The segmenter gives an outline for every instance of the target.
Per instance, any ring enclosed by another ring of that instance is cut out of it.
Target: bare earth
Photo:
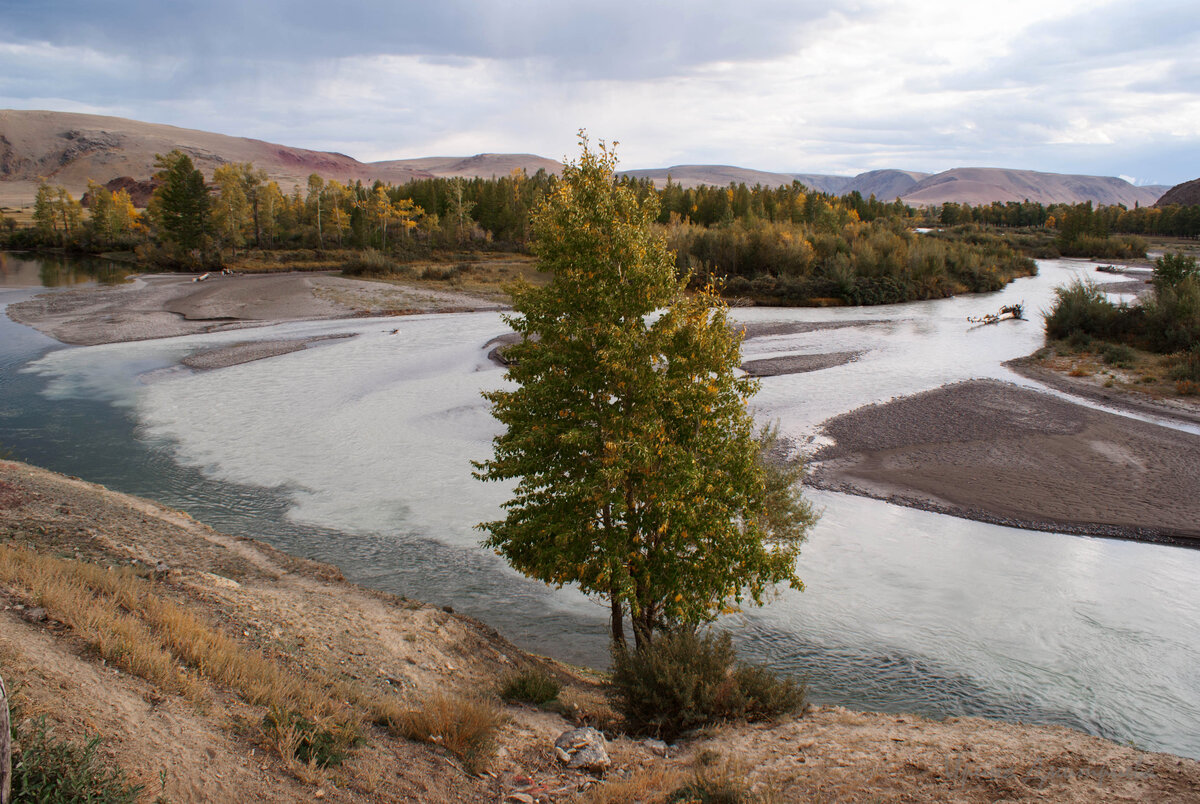
[[[330,274],[306,272],[222,276],[217,273],[198,283],[189,275],[155,275],[139,277],[128,285],[99,288],[92,287],[45,293],[7,308],[9,316],[65,343],[85,345],[150,339],[258,326],[285,321],[344,318],[373,315],[500,309],[501,304],[465,294],[344,278]]]
[[[319,799],[335,802],[578,801],[583,789],[674,772],[681,779],[703,764],[726,764],[754,790],[786,802],[1200,801],[1200,762],[1164,754],[1149,753],[1067,729],[957,718],[939,722],[913,716],[863,713],[827,706],[770,725],[727,725],[679,742],[664,759],[638,741],[610,734],[614,766],[605,777],[561,769],[554,758],[552,740],[576,722],[611,720],[591,676],[521,651],[486,627],[468,618],[344,582],[335,568],[287,556],[259,542],[225,536],[170,508],[15,462],[0,461],[0,542],[105,565],[170,566],[153,581],[157,593],[187,604],[244,646],[259,650],[301,674],[318,671],[415,702],[437,691],[492,695],[500,677],[514,667],[542,666],[562,679],[573,718],[524,706],[507,706],[496,753],[481,776],[467,774],[456,759],[438,746],[402,740],[372,726],[344,765],[325,771],[295,764],[255,741],[250,728],[264,713],[226,689],[202,706],[104,663],[63,623],[26,617],[31,601],[0,585],[0,665],[24,717],[45,714],[63,736],[104,735],[103,754],[148,786],[147,802],[159,793],[159,771],[164,771],[166,797],[173,802],[286,802]]]
[[[816,453],[812,483],[819,487],[867,495],[906,505],[1013,526],[1200,546],[1200,441],[1198,436],[1075,405],[1045,394],[994,381],[971,381],[853,411],[825,422],[824,430],[837,443]]]

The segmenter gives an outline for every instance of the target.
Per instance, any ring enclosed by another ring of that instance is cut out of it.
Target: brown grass
[[[96,565],[41,555],[29,550],[0,546],[0,580],[47,610],[48,616],[70,627],[107,660],[165,690],[198,702],[211,696],[207,681],[232,688],[250,703],[300,715],[317,730],[329,731],[348,744],[357,739],[360,715],[319,686],[243,646],[184,607],[157,594],[151,583],[128,568],[108,569]],[[263,734],[288,758],[297,737],[286,730],[267,728]]]
[[[382,716],[379,722],[393,732],[406,738],[442,746],[458,757],[469,772],[476,773],[482,770],[495,749],[495,734],[505,717],[494,702],[473,698],[467,698],[438,693],[426,699],[417,708],[397,709]]]
[[[680,770],[663,766],[652,766],[639,770],[627,779],[614,778],[589,789],[582,798],[583,804],[665,804],[674,800],[674,794],[686,785],[691,777],[686,773]]]

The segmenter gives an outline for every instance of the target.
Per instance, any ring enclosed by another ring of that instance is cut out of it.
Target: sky
[[[850,175],[883,167],[936,173],[953,167],[984,166],[1123,177],[1135,183],[1170,185],[1200,177],[1200,6],[1196,0],[1141,2],[1090,0],[869,0],[834,3],[810,0],[608,0],[604,3],[563,0],[343,0],[338,3],[303,0],[0,0],[0,108],[43,109],[112,115],[349,154],[362,161],[489,152],[523,152],[561,159],[578,153],[576,131],[586,129],[593,140],[617,141],[622,169],[726,163],[768,171]]]

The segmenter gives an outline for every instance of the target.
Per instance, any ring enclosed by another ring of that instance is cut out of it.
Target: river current
[[[472,479],[470,461],[486,457],[497,429],[479,392],[502,385],[504,372],[488,360],[484,344],[507,329],[496,313],[297,323],[137,343],[67,348],[0,315],[0,450],[32,463],[162,501],[224,531],[261,538],[287,551],[337,564],[352,581],[471,613],[527,648],[574,662],[605,664],[605,610],[571,589],[556,590],[526,580],[480,546],[476,523],[496,517],[508,488]],[[823,513],[799,559],[805,592],[784,591],[767,607],[723,619],[746,657],[807,677],[812,699],[860,708],[943,716],[967,714],[1067,725],[1148,748],[1200,758],[1200,551],[999,527],[841,494],[809,491],[808,496]],[[767,378],[754,402],[757,416],[806,449],[817,443],[819,422],[850,409],[969,378],[994,378],[1031,385],[1000,365],[1041,345],[1040,310],[1048,308],[1054,287],[1095,266],[1078,261],[1041,261],[1039,274],[993,294],[874,308],[733,310],[745,322],[863,322],[861,326],[753,338],[745,343],[746,359],[828,352],[858,352],[856,361],[822,371]],[[353,332],[354,336],[270,359],[207,372],[186,370],[178,360],[201,349],[240,342]],[[977,327],[965,319],[1023,301],[1031,321]],[[20,280],[0,287],[0,306],[32,294]]]

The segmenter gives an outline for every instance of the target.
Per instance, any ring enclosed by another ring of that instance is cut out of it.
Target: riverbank
[[[501,303],[465,293],[344,278],[330,273],[305,272],[222,275],[214,272],[202,281],[191,275],[164,274],[139,276],[127,285],[79,288],[45,293],[7,307],[10,317],[66,344],[87,345],[152,339],[260,326],[289,321],[500,309]]]
[[[852,411],[825,422],[822,429],[835,443],[815,453],[809,482],[816,487],[869,496],[912,507],[1016,527],[1200,547],[1196,500],[1200,500],[1200,480],[1193,471],[1200,459],[1200,436],[1080,406],[1043,393],[995,381],[968,381]]]
[[[223,535],[173,509],[15,462],[0,460],[0,547],[63,557],[67,563],[131,568],[158,597],[184,606],[239,645],[298,678],[352,692],[357,705],[419,707],[439,694],[490,698],[503,716],[483,772],[473,776],[442,746],[403,739],[366,720],[361,741],[342,765],[324,771],[284,756],[261,732],[266,709],[231,686],[210,681],[199,701],[102,658],[65,614],[46,604],[42,613],[19,583],[1,584],[0,665],[24,717],[45,714],[60,735],[78,738],[97,732],[103,735],[102,754],[157,792],[176,802],[240,800],[291,801],[315,798],[331,801],[617,801],[618,788],[666,793],[704,767],[725,766],[749,789],[775,796],[770,800],[995,801],[1190,800],[1200,789],[1200,761],[1145,752],[1063,728],[959,718],[935,721],[909,715],[860,713],[830,706],[815,707],[802,717],[752,726],[729,724],[682,741],[663,758],[642,742],[619,736],[593,675],[521,651],[471,618],[346,583],[332,566],[293,558],[260,542]],[[552,750],[554,737],[581,721],[607,727],[614,766],[604,778],[560,768]],[[540,667],[565,683],[563,714],[525,706],[502,706],[493,699],[501,677],[517,667]]]

